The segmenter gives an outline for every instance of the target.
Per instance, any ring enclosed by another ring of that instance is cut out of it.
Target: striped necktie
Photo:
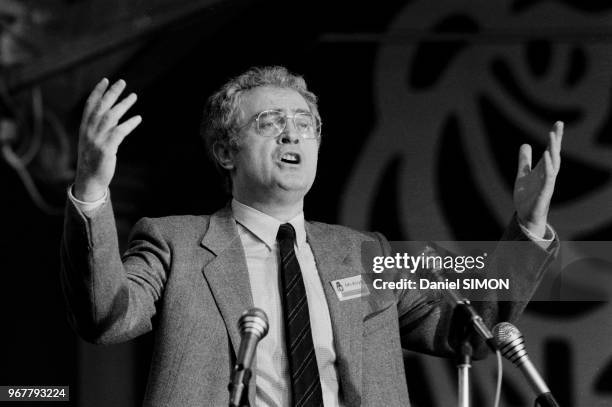
[[[277,236],[279,247],[281,263],[281,284],[283,291],[283,312],[285,327],[285,339],[290,371],[293,407],[311,407],[323,405],[321,386],[311,331],[307,298],[300,267],[294,250],[295,238],[295,230],[288,222],[280,226]]]

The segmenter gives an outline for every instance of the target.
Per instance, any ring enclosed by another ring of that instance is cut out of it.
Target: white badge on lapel
[[[369,292],[367,287],[360,274],[352,277],[331,281],[330,282],[339,300],[343,301],[361,297],[368,296]]]

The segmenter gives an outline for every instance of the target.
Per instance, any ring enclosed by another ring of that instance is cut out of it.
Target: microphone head
[[[493,328],[493,333],[496,343],[500,346],[513,341],[522,336],[521,332],[512,324],[508,322],[503,322],[496,324]]]
[[[258,340],[266,336],[269,327],[266,313],[262,310],[258,308],[252,308],[245,311],[241,316],[238,322],[238,328],[241,334],[241,335],[250,334],[255,336]]]
[[[504,357],[513,363],[518,366],[527,356],[523,335],[521,333],[514,325],[508,322],[502,322],[495,325],[492,330],[495,343]]]

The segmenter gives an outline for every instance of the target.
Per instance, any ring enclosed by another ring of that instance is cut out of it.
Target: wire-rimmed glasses
[[[311,112],[305,111],[299,111],[291,115],[289,115],[280,110],[266,110],[257,114],[254,120],[257,133],[264,137],[276,137],[284,131],[287,125],[288,119],[292,119],[295,130],[298,134],[305,139],[315,139],[321,136],[321,122]]]

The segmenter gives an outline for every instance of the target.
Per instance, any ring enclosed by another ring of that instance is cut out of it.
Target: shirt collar
[[[231,204],[233,215],[237,222],[243,226],[264,243],[265,243],[271,251],[276,243],[276,235],[281,224],[285,223],[256,209],[239,202],[235,199],[232,199]],[[293,227],[296,233],[296,242],[298,249],[302,249],[306,241],[305,223],[304,218],[304,213],[300,212],[297,216],[288,221]]]

